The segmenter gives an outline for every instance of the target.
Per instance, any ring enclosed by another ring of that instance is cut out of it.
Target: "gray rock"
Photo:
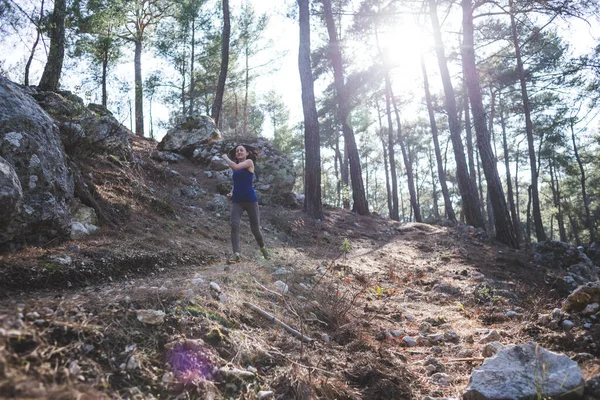
[[[222,171],[226,170],[230,168],[226,161],[220,156],[213,156],[209,164],[209,168],[215,171]]]
[[[573,329],[574,325],[574,324],[572,321],[568,320],[564,320],[563,322],[562,320],[561,326],[564,331],[567,332]]]
[[[228,200],[226,196],[216,194],[211,200],[210,200],[206,203],[206,207],[209,211],[218,212],[223,212],[227,210],[229,206],[229,204]]]
[[[591,282],[585,285],[579,287],[573,292],[569,295],[563,304],[563,309],[566,311],[579,311],[584,310],[587,305],[595,303],[600,303],[600,280],[595,282]]]
[[[485,335],[480,339],[479,343],[483,344],[488,343],[495,341],[499,341],[501,338],[500,334],[495,330],[491,330],[490,332]]]
[[[504,348],[504,345],[496,341],[495,341],[485,345],[482,350],[482,355],[487,358],[495,356],[496,354]]]
[[[71,216],[68,205],[73,198],[74,188],[73,176],[67,165],[68,161],[60,137],[58,128],[54,121],[34,100],[15,84],[0,76],[0,156],[5,160],[4,165],[11,165],[20,183],[22,191],[22,207],[16,209],[7,202],[8,208],[1,211],[11,213],[10,222],[0,230],[0,247],[11,247],[27,244],[44,244],[55,238],[69,236]],[[13,203],[18,200],[19,194],[11,194]]]
[[[492,358],[487,358],[482,365],[474,370],[462,398],[468,400],[487,400],[541,398],[549,397],[556,398],[579,398],[583,393],[584,377],[577,364],[566,356],[551,352],[534,343],[529,343],[524,345],[514,346],[508,346]]]
[[[20,182],[14,169],[11,164],[7,162],[4,158],[0,157],[0,207],[3,211],[0,215],[0,228],[3,228],[11,223],[21,207],[23,197],[23,193]]]
[[[221,289],[219,285],[215,282],[210,282],[209,286],[211,290],[217,292],[217,293],[221,293]]]
[[[177,163],[182,161],[185,160],[185,157],[179,154],[171,152],[165,151],[156,151],[152,152],[150,157],[155,160],[160,162]]]
[[[260,400],[265,400],[272,399],[274,396],[274,392],[272,391],[259,391],[257,394],[257,399]]]
[[[170,129],[162,140],[158,145],[159,150],[175,152],[183,155],[187,157],[192,157],[196,149],[213,141],[220,140],[221,136],[212,118],[205,116],[189,117],[177,124],[174,128]]]

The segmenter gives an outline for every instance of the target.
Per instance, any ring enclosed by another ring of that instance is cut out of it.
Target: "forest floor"
[[[96,399],[100,398],[257,399],[375,399],[460,398],[472,371],[483,362],[481,337],[495,328],[504,344],[518,344],[533,341],[578,360],[586,378],[600,372],[600,331],[585,330],[577,320],[571,333],[538,325],[536,316],[560,306],[567,293],[548,279],[548,268],[534,263],[528,250],[514,250],[486,239],[473,228],[396,222],[377,216],[360,216],[343,209],[327,209],[323,221],[312,221],[296,210],[261,205],[262,228],[272,258],[261,258],[245,218],[242,227],[243,261],[227,265],[230,249],[228,213],[207,212],[206,203],[214,197],[216,181],[206,177],[200,166],[187,161],[170,165],[153,162],[149,156],[156,146],[151,140],[134,140],[138,163],[124,163],[103,157],[89,162],[85,172],[97,187],[107,218],[116,222],[81,240],[55,243],[0,255],[0,398]],[[305,344],[247,306],[252,303],[313,340]],[[403,338],[441,334],[431,343],[420,340],[410,347]],[[287,285],[285,295],[280,292],[279,280]],[[507,317],[506,311],[515,311],[514,317]]]

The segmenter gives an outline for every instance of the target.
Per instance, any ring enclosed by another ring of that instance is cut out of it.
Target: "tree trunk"
[[[336,89],[339,105],[340,116],[349,161],[353,200],[353,210],[361,215],[367,215],[369,212],[368,204],[366,199],[359,156],[353,131],[348,122],[350,116],[349,101],[347,91],[345,86],[343,65],[341,52],[332,12],[330,0],[323,0],[324,11],[329,39],[329,48],[332,65],[334,72],[334,82]]]
[[[39,89],[43,91],[57,91],[62,69],[64,57],[65,43],[65,29],[66,7],[66,0],[55,0],[54,7],[50,22],[50,47],[47,61],[39,85]]]
[[[29,86],[29,79],[30,67],[33,60],[36,49],[42,34],[41,29],[42,20],[44,16],[44,0],[42,0],[40,7],[40,13],[39,18],[36,24],[36,38],[32,46],[29,57],[25,66],[24,83],[25,86]]]
[[[496,239],[514,248],[519,247],[508,212],[501,182],[497,169],[496,160],[492,150],[489,133],[486,126],[485,115],[475,60],[473,30],[473,18],[471,0],[462,0],[463,10],[463,37],[464,35],[462,58],[465,71],[470,101],[479,151],[487,183],[489,197],[492,205],[494,222],[496,230]]]
[[[549,170],[551,179],[551,188],[553,195],[553,201],[554,205],[557,209],[557,213],[556,217],[559,229],[559,233],[560,241],[566,243],[567,241],[563,215],[561,204],[560,194],[560,190],[558,172],[554,164],[553,160],[550,160]]]
[[[574,123],[572,119],[570,122],[571,135],[573,146],[574,152],[579,168],[581,176],[580,181],[581,185],[581,189],[584,207],[586,215],[586,225],[589,230],[590,238],[590,243],[592,243],[596,240],[595,237],[595,231],[593,221],[591,217],[590,208],[589,206],[590,202],[586,190],[586,179],[585,172],[582,161],[579,154],[578,149],[575,138],[574,127]]]
[[[242,134],[244,137],[248,134],[247,130],[248,122],[248,106],[249,84],[249,53],[248,44],[246,40],[245,47],[245,84],[244,86],[245,90],[243,108]]]
[[[576,245],[579,246],[583,245],[582,244],[581,239],[579,233],[579,228],[576,222],[571,214],[568,215],[568,216],[572,231],[576,241]]]
[[[444,200],[445,212],[446,217],[451,221],[456,222],[456,218],[450,197],[447,185],[446,176],[444,169],[438,137],[438,132],[429,86],[427,72],[423,57],[421,57],[421,65],[423,76],[425,94],[432,134],[437,165],[439,180]],[[469,157],[472,163],[472,153]]]
[[[516,239],[519,244],[522,240],[521,233],[519,216],[516,209],[512,183],[510,170],[509,153],[507,142],[506,127],[506,122],[504,116],[503,104],[501,102],[500,111],[500,118],[502,133],[504,157],[505,166],[508,197],[512,221]]]
[[[141,40],[135,40],[135,55],[134,59],[135,75],[135,131],[136,135],[140,136],[144,136],[143,104],[143,92],[142,73],[141,64],[142,44]]]
[[[385,177],[387,201],[389,217],[392,218],[393,209],[391,189],[390,186],[390,176],[389,178],[390,173],[388,170],[388,159],[387,148],[385,140],[381,138],[384,158]],[[399,220],[399,215],[398,218]]]
[[[463,67],[463,95],[465,122],[466,140],[468,160],[469,172],[470,177],[472,181],[472,184],[476,186],[477,174],[476,175],[474,156],[474,150],[472,133],[471,122],[469,111],[469,100],[468,93],[467,84],[464,71],[464,65]]]
[[[107,84],[108,62],[108,52],[103,53],[102,66],[102,76],[101,80],[102,92],[102,105],[107,108]]]
[[[391,84],[389,76],[389,73],[386,73],[385,80],[386,90],[385,94],[386,100],[386,110],[388,125],[388,155],[390,168],[391,180],[392,208],[390,214],[390,218],[394,220],[399,220],[398,201],[398,193],[397,177],[395,157],[394,143],[393,125],[391,111]]]
[[[229,48],[231,24],[230,23],[229,0],[223,0],[223,26],[221,56],[221,66],[214,100],[211,111],[211,116],[217,125],[220,117],[220,116],[226,80],[229,60]]]
[[[531,225],[532,221],[531,214],[532,192],[532,187],[530,184],[528,187],[528,193],[527,214],[527,224],[526,235],[527,233],[526,240],[526,248],[527,246],[528,248],[531,243]]]
[[[314,82],[311,66],[310,53],[310,25],[309,0],[298,0],[299,12],[299,25],[300,33],[298,61],[302,92],[302,102],[304,118],[306,163],[305,174],[305,183],[304,188],[305,192],[304,211],[311,217],[317,219],[322,218],[321,185],[321,175],[320,140],[318,118],[316,107],[313,82]]]
[[[442,39],[440,26],[437,15],[436,0],[429,0],[430,12],[435,42],[436,51],[445,94],[445,101],[450,131],[454,152],[456,164],[456,175],[463,205],[463,212],[467,224],[480,228],[484,228],[484,223],[476,188],[469,176],[466,163],[464,149],[461,137],[461,130],[457,115],[456,99],[449,72]]]
[[[437,187],[435,183],[435,178],[434,165],[433,156],[431,152],[431,148],[429,148],[428,156],[429,160],[429,164],[432,182],[432,189],[433,211],[433,215],[436,220],[440,218],[439,212]]]
[[[528,94],[526,84],[524,68],[521,55],[521,51],[518,39],[517,28],[514,15],[514,7],[513,0],[509,0],[512,36],[517,62],[517,70],[521,86],[523,109],[525,116],[527,138],[531,172],[531,188],[533,207],[533,216],[535,227],[536,235],[538,242],[546,240],[546,235],[544,231],[541,215],[538,187],[538,181],[536,165],[536,155],[534,146],[533,127],[531,116]]]
[[[194,60],[195,62],[195,32],[196,28],[195,23],[195,18],[193,18],[191,28],[192,32],[191,37],[191,45],[190,68],[190,78],[189,101],[189,116],[191,117],[193,116],[195,89]]]
[[[393,103],[398,131],[398,138],[405,166],[407,177],[407,181],[410,197],[411,206],[414,213],[416,223],[417,222],[422,222],[419,202],[417,196],[417,192],[415,188],[415,180],[414,178],[412,162],[407,151],[406,144],[402,135],[401,125],[399,111],[395,100],[392,93],[392,103]]]

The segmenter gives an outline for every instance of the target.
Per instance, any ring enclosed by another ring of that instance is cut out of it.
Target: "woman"
[[[258,150],[252,146],[246,145],[240,145],[235,148],[235,156],[236,162],[232,161],[227,154],[223,154],[222,157],[233,171],[233,179],[234,185],[232,191],[227,194],[228,199],[232,200],[231,219],[230,217],[231,229],[231,238],[233,250],[233,256],[230,261],[235,262],[241,260],[240,249],[240,222],[243,211],[247,211],[250,221],[251,230],[260,248],[261,252],[265,259],[269,257],[268,251],[265,247],[264,240],[260,228],[260,218],[257,198],[252,184],[254,177],[254,162],[258,157]]]

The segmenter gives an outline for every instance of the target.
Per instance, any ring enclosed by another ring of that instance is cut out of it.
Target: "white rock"
[[[164,323],[165,313],[160,310],[137,310],[137,319],[141,322],[151,325],[160,325]]]
[[[286,294],[289,290],[289,289],[288,285],[281,281],[277,281],[273,283],[273,284],[279,293],[284,294]]]
[[[209,287],[210,285],[210,289],[218,293],[221,293],[221,289],[219,285],[215,282],[210,282]]]
[[[272,399],[274,396],[274,392],[272,391],[259,391],[257,395],[258,400],[265,400]]]

